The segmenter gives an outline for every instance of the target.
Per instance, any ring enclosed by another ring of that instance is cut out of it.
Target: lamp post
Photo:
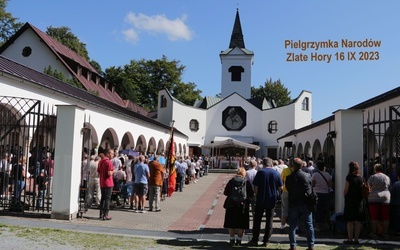
[[[214,141],[211,141],[212,147],[211,151],[211,155],[212,169],[214,169]]]

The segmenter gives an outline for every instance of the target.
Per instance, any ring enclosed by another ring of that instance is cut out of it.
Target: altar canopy
[[[257,145],[252,144],[241,141],[228,137],[227,138],[227,139],[220,141],[215,141],[214,143],[208,144],[201,146],[204,148],[222,148],[231,147],[249,149],[253,149],[257,151],[261,148]]]

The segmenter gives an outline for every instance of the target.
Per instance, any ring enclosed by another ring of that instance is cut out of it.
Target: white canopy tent
[[[201,147],[206,148],[220,148],[231,147],[242,148],[246,149],[246,152],[248,148],[256,150],[258,150],[261,148],[257,145],[256,145],[244,142],[231,138],[221,141],[217,141],[213,143],[204,145]]]
[[[202,147],[205,148],[211,149],[211,154],[212,158],[214,158],[213,156],[219,155],[220,149],[225,148],[233,147],[234,148],[241,148],[245,150],[244,156],[246,156],[247,158],[248,150],[249,149],[256,151],[260,149],[261,148],[257,145],[256,145],[238,140],[234,139],[230,137],[224,137],[223,140],[217,141],[213,141],[213,143],[203,145]],[[235,162],[232,162],[230,158],[229,160],[217,162],[217,166],[221,167],[219,168],[225,168],[222,166],[227,164],[231,165]],[[221,139],[221,137],[217,138],[217,137],[214,139]],[[213,164],[212,162],[213,166],[214,168],[214,162]],[[239,164],[239,162],[236,163]]]

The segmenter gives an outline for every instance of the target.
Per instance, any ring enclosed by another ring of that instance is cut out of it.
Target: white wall
[[[2,90],[1,95],[11,96],[41,100],[43,105],[76,105],[85,109],[84,114],[88,122],[90,116],[90,122],[93,126],[100,140],[105,130],[112,127],[116,132],[120,144],[124,134],[128,131],[131,132],[134,137],[136,143],[138,136],[143,135],[147,143],[151,137],[154,137],[157,143],[160,139],[164,141],[164,146],[169,139],[170,131],[166,129],[157,126],[150,123],[146,123],[141,120],[137,120],[122,114],[116,113],[110,110],[99,107],[71,97],[68,97],[52,90],[40,87],[27,81],[22,81],[17,78],[11,78],[3,76],[0,76],[0,89]],[[187,144],[186,137],[176,134],[174,138],[177,144],[182,144],[182,146]]]
[[[221,97],[224,98],[235,92],[247,99],[251,97],[251,71],[252,61],[253,55],[246,55],[240,48],[234,48],[229,54],[225,55],[220,55],[222,65],[221,70]],[[241,81],[231,81],[231,72],[228,71],[231,66],[243,66],[244,71],[241,75]]]
[[[68,78],[72,78],[71,74],[67,70],[63,65],[44,43],[40,39],[31,29],[27,29],[24,33],[9,46],[2,54],[4,56],[38,71],[41,72],[50,65],[51,65],[53,72],[56,68],[60,72],[64,74],[64,76]],[[31,47],[32,51],[31,55],[28,57],[24,57],[22,54],[22,50],[27,46]]]

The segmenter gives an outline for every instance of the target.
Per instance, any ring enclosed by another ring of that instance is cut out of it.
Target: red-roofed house
[[[115,85],[109,82],[96,71],[86,59],[59,42],[29,23],[27,23],[0,48],[0,54],[40,72],[43,72],[46,67],[51,66],[52,70],[56,70],[64,74],[67,79],[72,79],[75,77],[83,85],[84,89],[93,93],[98,93],[98,96],[109,101],[143,115],[147,116],[148,112],[138,105],[127,100],[123,100],[115,91]]]

